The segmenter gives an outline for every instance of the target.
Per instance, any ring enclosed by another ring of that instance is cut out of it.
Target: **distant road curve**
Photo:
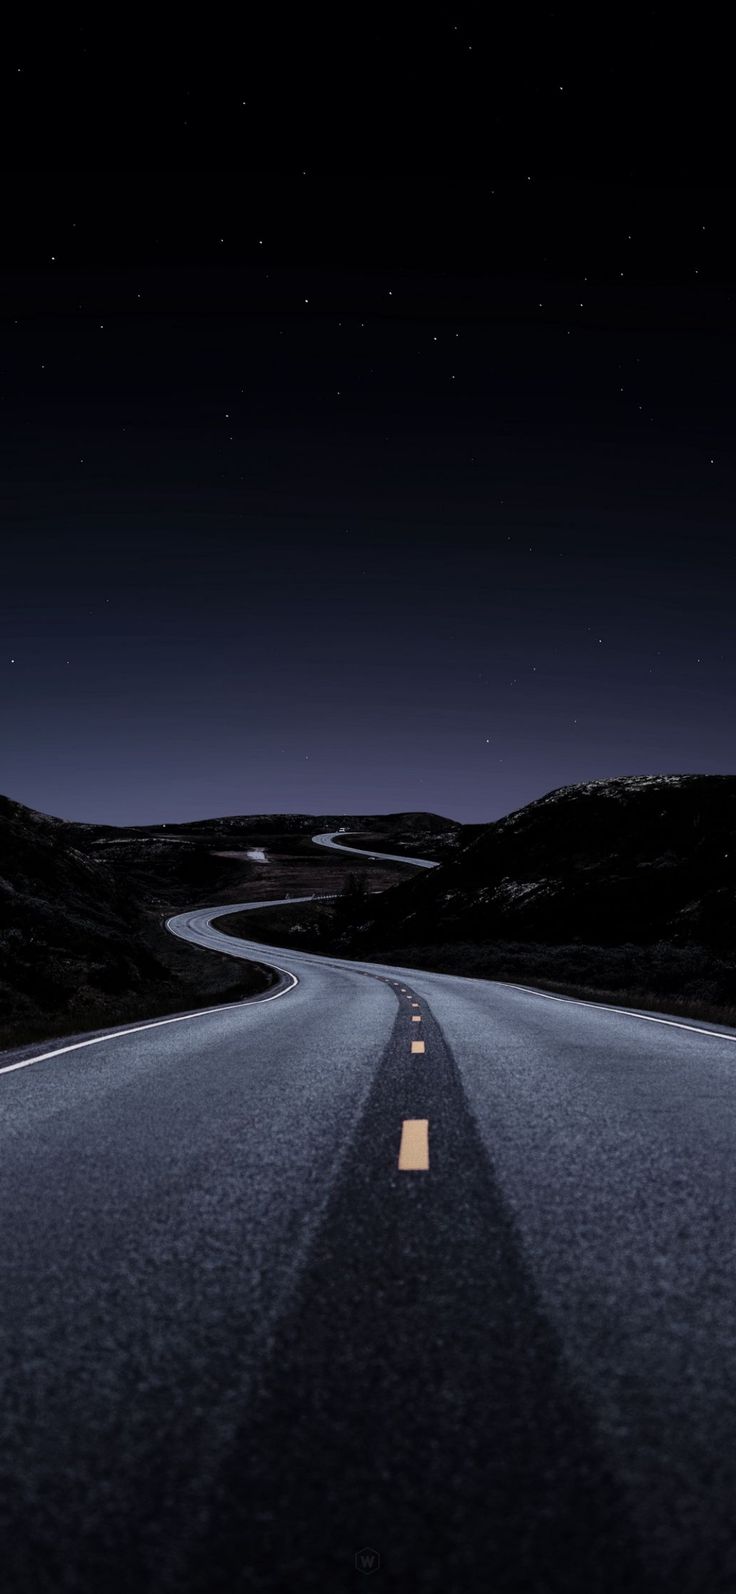
[[[411,865],[415,867],[429,869],[440,866],[437,862],[411,856],[401,856],[351,847],[335,839],[338,835],[350,834],[355,832],[335,831],[337,832],[325,833],[312,837],[313,842],[324,847],[349,853],[370,860],[395,861]]]

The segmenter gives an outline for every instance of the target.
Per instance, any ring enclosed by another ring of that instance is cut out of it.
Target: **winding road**
[[[357,856],[369,861],[382,861],[399,862],[414,866],[418,868],[429,869],[440,867],[437,862],[406,855],[401,856],[353,847],[337,840],[336,837],[350,832],[339,831],[323,833],[312,838],[315,843],[332,850],[340,851]]]
[[[624,1589],[716,1594],[736,1585],[736,1031],[591,1004],[512,986],[280,950],[218,932],[216,918],[263,903],[176,914],[167,927],[183,939],[277,967],[279,983],[263,998],[0,1056],[2,1309],[0,1317],[0,1527],[3,1594],[335,1590],[363,1587],[456,1593],[607,1594]]]

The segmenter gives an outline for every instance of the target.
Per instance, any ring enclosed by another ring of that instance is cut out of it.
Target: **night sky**
[[[0,591],[0,791],[65,818],[131,823],[274,811],[361,812],[427,808],[470,822],[492,819],[562,783],[636,772],[736,772],[733,730],[736,254],[734,248],[730,58],[717,9],[677,24],[672,8],[515,8],[515,22],[486,7],[271,8],[266,19],[229,20],[225,10],[153,31],[146,12],[79,24],[65,17],[6,36],[2,72],[2,555]]]

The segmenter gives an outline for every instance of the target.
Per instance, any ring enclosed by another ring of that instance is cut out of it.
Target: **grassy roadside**
[[[46,1012],[29,1001],[26,1011],[21,1010],[0,1023],[0,1051],[34,1043],[60,1040],[88,1032],[157,1019],[178,1013],[241,1000],[269,991],[278,978],[269,969],[175,940],[162,926],[152,925],[147,941],[152,957],[146,973],[132,988],[106,994],[81,982],[61,1007],[57,1002]]]
[[[303,904],[299,908],[289,907],[250,912],[247,916],[232,914],[218,920],[218,928],[229,934],[301,950],[505,983],[526,984],[552,993],[615,1006],[629,1007],[736,1028],[736,1003],[718,996],[736,985],[736,971],[730,962],[697,947],[676,947],[671,945],[610,947],[526,945],[515,943],[361,946],[359,936],[336,935],[331,905]]]
[[[634,1008],[686,1019],[696,1019],[736,1029],[736,1005],[722,1005],[692,1001],[674,996],[665,999],[650,991],[633,989],[628,992],[614,991],[580,985],[567,984],[538,978],[534,981],[535,986],[552,994],[571,997],[624,1008]]]

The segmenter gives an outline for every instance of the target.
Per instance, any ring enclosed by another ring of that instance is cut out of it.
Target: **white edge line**
[[[586,1000],[556,995],[534,987],[528,987],[505,981],[496,981],[504,987],[543,997],[547,999],[577,1005],[582,1005],[598,1011],[606,1011],[626,1016],[631,1016],[640,1020],[682,1029],[692,1032],[729,1041],[736,1042],[736,1036],[715,1030],[708,1029],[665,1018],[660,1018],[624,1008]]]
[[[289,978],[291,983],[276,993],[260,998],[246,998],[236,1003],[223,1004],[128,1027],[120,1031],[110,1032],[67,1045],[0,1067],[0,1075],[24,1069],[46,1060],[129,1035],[230,1010],[242,1009],[255,1005],[261,1005],[290,993],[300,982],[298,977],[293,971],[265,960],[249,958],[245,961],[259,961]],[[332,899],[335,894],[329,893],[319,897],[315,895],[301,898],[280,899],[276,905],[285,905],[288,900],[295,902]],[[173,920],[184,915],[173,915],[165,921],[166,930],[182,939],[189,940],[172,928]],[[211,928],[213,918],[225,915],[233,909],[227,906],[212,912],[207,924]],[[255,909],[270,905],[255,901],[251,906]],[[242,938],[232,937],[236,941]]]
[[[278,968],[278,972],[288,974],[292,984],[269,996],[244,1000],[162,1019],[135,1026],[116,1032],[108,1033],[64,1046],[0,1068],[0,1075],[25,1068],[34,1064],[66,1053],[158,1027],[234,1009],[241,1009],[275,1000],[287,994],[299,984],[299,978],[291,971]],[[268,966],[276,968],[276,964]]]

